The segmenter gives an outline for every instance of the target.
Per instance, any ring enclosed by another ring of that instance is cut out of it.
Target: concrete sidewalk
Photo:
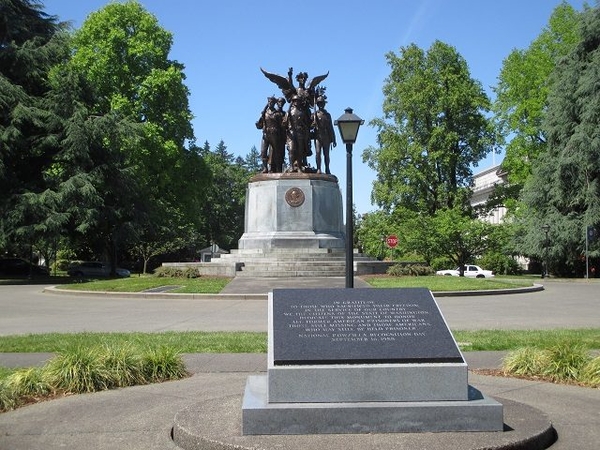
[[[221,433],[232,427],[238,435],[229,437],[231,442],[221,443],[205,448],[354,449],[427,449],[536,448],[532,447],[508,447],[504,444],[523,430],[528,419],[551,423],[558,433],[558,439],[551,450],[596,450],[600,441],[600,390],[505,378],[469,374],[469,383],[505,404],[505,420],[511,429],[500,433],[415,433],[352,435],[286,436],[241,436],[239,432],[242,393],[248,374],[266,371],[267,354],[193,354],[184,356],[185,364],[194,376],[180,381],[72,396],[31,405],[0,415],[0,448],[4,450],[49,450],[63,448],[152,450],[179,449],[171,438],[171,430],[178,415],[183,411],[192,411],[206,404],[221,405],[234,404],[225,418],[213,417]],[[500,352],[465,352],[465,357],[471,369],[498,367],[504,354]],[[9,354],[0,354],[0,365],[6,365]],[[19,355],[11,355],[12,362],[18,365]],[[39,354],[39,364],[49,354]],[[31,364],[33,358],[29,354],[26,364]]]

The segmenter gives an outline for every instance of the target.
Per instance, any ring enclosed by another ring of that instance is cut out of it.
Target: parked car
[[[27,276],[31,274],[36,275],[49,276],[49,271],[47,267],[34,264],[20,258],[4,258],[0,260],[0,276]]]
[[[482,269],[481,267],[474,265],[465,265],[464,268],[464,277],[482,278],[486,278],[495,277],[492,271]],[[437,275],[460,276],[460,266],[454,269],[442,270],[436,272]]]
[[[69,267],[67,271],[68,275],[76,277],[88,277],[92,278],[101,277],[109,277],[111,269],[109,265],[102,262],[89,261],[87,262],[82,262],[76,265]],[[123,268],[116,268],[116,273],[118,277],[130,277],[130,271]]]

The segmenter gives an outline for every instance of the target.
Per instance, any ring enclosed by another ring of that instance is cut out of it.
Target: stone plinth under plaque
[[[244,434],[290,434],[425,431],[499,431],[503,429],[502,405],[468,386],[467,366],[430,291],[426,289],[276,289],[269,295],[269,322],[268,371],[266,376],[249,377],[244,397],[242,429]]]

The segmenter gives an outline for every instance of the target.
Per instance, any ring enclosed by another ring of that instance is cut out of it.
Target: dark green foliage
[[[203,207],[202,215],[204,222],[200,233],[207,238],[207,245],[215,243],[223,248],[228,249],[237,247],[237,242],[243,233],[244,221],[246,187],[249,179],[252,174],[247,171],[243,164],[237,162],[232,154],[228,152],[225,143],[220,141],[213,152],[207,141],[200,152],[206,163],[209,170],[211,188],[207,193],[206,202]]]
[[[431,267],[426,265],[416,264],[397,264],[388,268],[386,273],[391,276],[427,276],[435,274],[435,270]]]
[[[451,259],[443,256],[441,257],[434,258],[431,262],[431,267],[435,270],[441,270],[454,269],[456,266],[455,262]]]
[[[548,105],[544,128],[548,139],[546,152],[540,155],[522,194],[524,205],[518,217],[520,247],[527,254],[550,260],[550,270],[563,275],[582,274],[582,267],[578,262],[585,249],[585,236],[586,226],[600,223],[600,86],[599,81],[600,65],[600,7],[586,9],[581,15],[581,41],[557,66],[553,76],[553,88],[548,95]],[[591,248],[590,256],[600,256],[600,245],[596,241]],[[542,224],[549,224],[549,242],[545,243],[545,234],[540,231]]]
[[[196,278],[200,277],[200,275],[197,268],[191,267],[178,267],[162,266],[154,269],[154,276],[158,277],[167,278]]]
[[[62,60],[67,54],[64,36],[56,19],[43,13],[38,2],[26,0],[2,0],[0,7],[0,191],[0,248],[11,253],[26,255],[29,251],[29,246],[44,237],[52,240],[51,231],[47,226],[36,226],[45,216],[44,204],[51,199],[36,201],[33,196],[43,195],[45,188],[44,171],[48,170],[54,150],[53,142],[46,140],[52,121],[43,103],[43,97],[49,89],[48,73],[52,65]]]
[[[113,267],[126,250],[135,250],[135,256],[146,263],[151,256],[183,247],[182,241],[195,242],[194,231],[199,228],[207,183],[207,168],[199,153],[185,148],[184,144],[193,137],[183,65],[167,58],[173,38],[138,2],[111,4],[93,14],[70,37],[61,32],[54,19],[43,14],[39,3],[26,0],[3,0],[0,33],[0,162],[0,189],[4,194],[0,200],[0,249],[25,255],[32,245],[50,262],[55,257],[58,247],[77,249],[76,258],[109,260]]]
[[[497,275],[520,275],[524,271],[517,261],[512,257],[503,253],[493,252],[487,252],[486,254],[476,260],[476,264],[480,265],[484,269],[493,271]]]

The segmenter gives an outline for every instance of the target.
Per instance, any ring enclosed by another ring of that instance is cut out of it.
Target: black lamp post
[[[361,118],[354,114],[352,108],[346,108],[345,113],[336,120],[335,124],[338,128],[342,140],[346,145],[347,158],[346,191],[346,288],[353,288],[353,279],[354,275],[353,266],[353,219],[352,210],[353,206],[352,189],[352,156],[353,144],[355,143],[359,128],[364,122]]]
[[[543,262],[544,267],[542,273],[542,280],[548,273],[548,250],[549,244],[548,235],[550,227],[548,224],[544,224],[541,228],[545,232],[544,249],[544,264]]]

